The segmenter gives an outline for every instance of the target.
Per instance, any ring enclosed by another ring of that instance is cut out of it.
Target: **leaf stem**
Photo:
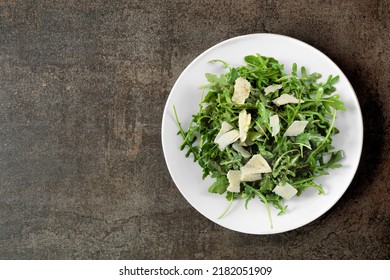
[[[250,186],[249,184],[245,183],[244,184],[244,185],[257,195],[264,204],[265,204],[267,211],[270,224],[270,228],[273,229],[273,223],[270,209],[268,201],[264,195],[258,190]]]
[[[232,205],[233,199],[234,198],[232,194],[230,200],[229,198],[229,203],[227,208],[225,210],[218,218],[219,219],[223,218],[230,209]]]
[[[336,115],[336,109],[334,109],[334,112],[332,117],[332,121],[330,126],[324,139],[310,155],[309,157],[313,158],[315,155],[319,150],[326,142],[330,136],[331,133],[334,126]]]

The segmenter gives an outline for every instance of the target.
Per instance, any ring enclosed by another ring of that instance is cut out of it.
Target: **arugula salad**
[[[343,151],[332,146],[332,136],[340,131],[334,126],[337,110],[346,110],[334,85],[340,78],[330,75],[325,82],[318,82],[322,75],[318,73],[309,74],[303,66],[298,73],[298,64],[293,64],[291,73],[286,73],[283,66],[274,58],[257,54],[244,57],[245,65],[238,67],[231,67],[227,62],[220,60],[211,61],[221,63],[226,73],[219,75],[205,73],[208,83],[202,87],[202,95],[198,113],[194,115],[188,129],[184,131],[179,120],[174,106],[174,112],[180,135],[184,138],[180,150],[187,148],[186,157],[192,156],[202,169],[203,179],[210,176],[216,180],[208,189],[209,193],[224,194],[229,205],[220,218],[226,214],[234,199],[244,199],[246,208],[251,199],[258,198],[265,204],[272,229],[270,206],[276,207],[281,215],[287,212],[286,201],[312,187],[316,188],[319,194],[324,194],[323,187],[315,182],[316,178],[328,174],[327,169],[341,167],[340,161],[344,156]]]

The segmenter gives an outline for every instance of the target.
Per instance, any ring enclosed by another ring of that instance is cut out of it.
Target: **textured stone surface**
[[[22,1],[0,0],[0,259],[215,259],[223,258],[284,259],[390,259],[389,133],[390,107],[390,1],[272,1],[80,1],[68,0],[46,1]],[[357,175],[344,196],[328,213],[305,227],[287,233],[270,236],[255,236],[233,232],[210,222],[190,206],[176,188],[165,165],[160,139],[161,118],[166,99],[176,79],[189,62],[210,46],[234,36],[259,32],[278,33],[298,38],[321,50],[338,64],[354,86],[363,111],[365,130],[364,150]]]

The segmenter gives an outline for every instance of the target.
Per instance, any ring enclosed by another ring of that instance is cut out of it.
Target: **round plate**
[[[251,34],[230,39],[222,42],[205,51],[189,64],[176,81],[168,98],[163,115],[162,124],[162,144],[166,162],[171,175],[177,187],[190,204],[208,219],[224,227],[241,232],[255,234],[273,234],[292,230],[307,224],[321,216],[335,204],[345,192],[352,180],[359,164],[363,140],[363,127],[361,111],[356,95],[351,85],[346,77],[335,63],[325,55],[313,47],[299,40],[277,34]],[[259,199],[252,199],[248,205],[248,210],[244,206],[244,200],[234,200],[229,212],[222,218],[218,219],[229,204],[224,195],[209,193],[208,188],[213,182],[212,178],[202,179],[202,171],[199,165],[193,161],[193,157],[185,158],[185,151],[180,151],[179,147],[182,142],[182,137],[177,135],[178,127],[175,120],[172,106],[176,107],[179,119],[184,129],[188,128],[192,115],[198,112],[201,95],[200,86],[207,84],[205,72],[221,74],[226,72],[220,63],[209,63],[214,59],[224,60],[234,67],[244,65],[244,56],[257,53],[266,56],[273,57],[285,66],[285,71],[289,73],[294,62],[300,67],[305,66],[308,73],[318,72],[323,75],[322,81],[326,80],[329,75],[340,75],[340,80],[335,86],[347,108],[346,112],[338,112],[335,125],[341,132],[333,137],[333,145],[338,149],[344,150],[346,156],[341,162],[343,166],[339,169],[329,170],[329,175],[319,178],[316,182],[324,186],[325,195],[319,195],[314,188],[307,189],[301,196],[297,196],[286,202],[288,206],[286,215],[277,216],[278,210],[272,208],[273,229],[271,229],[265,206]]]

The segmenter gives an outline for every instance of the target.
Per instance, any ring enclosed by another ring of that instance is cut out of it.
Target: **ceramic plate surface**
[[[333,206],[344,193],[352,181],[359,163],[363,140],[363,125],[360,107],[355,93],[347,78],[333,61],[317,49],[299,40],[277,34],[251,34],[230,39],[222,42],[205,51],[189,64],[179,77],[173,87],[166,103],[162,121],[162,143],[165,159],[170,173],[176,185],[182,194],[193,207],[210,220],[224,227],[240,232],[254,234],[275,234],[295,229],[307,224],[318,218]],[[304,65],[309,73],[317,72],[323,75],[322,81],[326,81],[327,75],[340,76],[340,80],[335,86],[347,109],[346,113],[339,110],[335,125],[341,132],[333,137],[333,145],[338,149],[344,150],[346,156],[342,161],[342,169],[328,170],[330,174],[315,181],[323,186],[326,194],[319,196],[315,188],[309,188],[299,196],[287,201],[288,208],[285,215],[277,216],[278,210],[272,207],[273,229],[270,228],[266,207],[257,199],[252,199],[248,205],[248,210],[244,206],[244,200],[235,200],[229,211],[222,219],[217,219],[229,204],[224,195],[213,194],[208,192],[208,187],[213,183],[213,179],[209,178],[202,180],[202,171],[199,165],[193,161],[193,157],[185,158],[185,151],[180,151],[179,147],[182,142],[181,136],[177,135],[178,129],[174,116],[173,107],[175,105],[181,123],[184,129],[188,128],[192,115],[197,113],[201,95],[200,85],[208,84],[204,73],[222,74],[226,72],[219,63],[209,63],[214,59],[224,60],[234,67],[244,65],[244,56],[258,53],[265,56],[273,57],[283,64],[286,72],[290,72],[294,62],[298,64],[298,68]]]

